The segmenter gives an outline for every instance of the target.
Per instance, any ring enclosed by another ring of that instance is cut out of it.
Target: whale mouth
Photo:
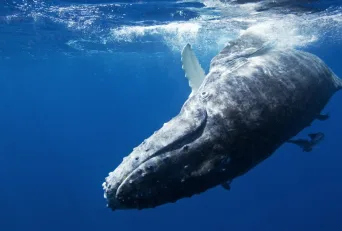
[[[182,197],[186,196],[190,197],[192,194],[192,190],[186,189],[188,183],[185,179],[189,178],[192,171],[197,168],[198,164],[203,161],[199,157],[194,159],[194,155],[198,156],[195,141],[195,143],[188,143],[176,149],[161,153],[157,153],[145,160],[130,171],[127,171],[125,177],[120,178],[116,185],[108,185],[109,181],[105,182],[105,198],[107,199],[108,205],[112,210],[125,209],[138,209],[153,208],[159,205],[169,202],[174,202]],[[127,169],[128,168],[125,164],[117,168]]]
[[[125,201],[138,196],[137,194],[132,196],[129,192],[129,186],[133,186],[133,183],[142,181],[142,179],[146,179],[146,176],[158,168],[154,167],[160,165],[160,161],[163,162],[167,162],[170,158],[170,152],[162,152],[168,147],[166,147],[143,159],[137,155],[131,155],[125,158],[122,164],[117,167],[114,172],[110,173],[106,180],[102,185],[105,192],[104,196],[108,203],[107,206],[113,210],[122,209],[127,209],[133,207],[126,205]],[[136,202],[134,208],[139,208],[139,206]],[[138,161],[135,165],[133,161]]]
[[[184,150],[184,146],[180,149],[155,156],[147,160],[132,171],[117,186],[107,193],[108,206],[113,210],[123,209],[142,209],[153,208],[168,203],[174,203],[180,199],[192,196],[203,192],[212,187],[213,187],[226,180],[226,175],[222,167],[222,161],[217,154],[214,160],[210,157],[208,162],[208,155],[201,155],[200,149],[209,152],[212,148],[210,141],[204,142],[204,137],[188,145],[188,150]]]
[[[129,167],[123,165],[118,167],[118,168],[126,169],[126,176],[117,181],[116,188],[112,187],[105,182],[103,186],[105,190],[105,197],[108,201],[108,206],[113,209],[111,210],[132,208],[132,202],[133,204],[133,208],[148,207],[155,207],[154,203],[150,201],[148,205],[140,205],[138,202],[141,197],[147,196],[146,193],[151,194],[151,186],[156,180],[158,174],[162,176],[165,175],[159,173],[163,171],[162,169],[163,164],[170,164],[174,161],[170,160],[173,156],[179,154],[180,148],[189,145],[184,143],[178,144],[174,143],[171,149],[170,145],[163,148],[158,151],[152,155],[148,157],[129,171],[128,169],[134,165],[130,163]],[[126,205],[127,200],[131,200],[130,205]],[[153,179],[149,179],[150,175],[154,175]],[[136,201],[131,202],[135,197]]]
[[[116,192],[116,198],[120,203],[123,207],[138,208],[155,207],[156,205],[152,199],[146,202],[151,196],[154,192],[158,192],[159,196],[161,194],[156,184],[160,183],[156,180],[165,174],[160,173],[162,163],[159,162],[165,162],[170,157],[164,158],[169,154],[162,154],[159,156],[155,156],[150,158],[144,162],[131,172],[119,186]],[[141,201],[145,200],[145,202]]]

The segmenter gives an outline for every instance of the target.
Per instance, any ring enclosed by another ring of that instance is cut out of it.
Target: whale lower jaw
[[[140,182],[143,178],[144,180],[148,179],[148,175],[154,172],[156,164],[161,161],[164,162],[169,160],[171,154],[167,153],[160,154],[155,156],[152,156],[143,162],[134,169],[128,173],[124,180],[115,188],[111,188],[111,184],[108,182],[111,182],[114,176],[110,174],[107,180],[102,185],[105,192],[104,197],[108,201],[107,207],[109,207],[113,210],[121,209],[132,209],[136,208],[139,209],[139,205],[137,201],[135,207],[125,205],[125,201],[127,198],[130,200],[135,197],[137,198],[143,194],[147,193],[149,192],[131,193],[132,188],[136,182]],[[127,166],[123,165],[118,168],[124,168]],[[155,207],[152,203],[150,207]]]

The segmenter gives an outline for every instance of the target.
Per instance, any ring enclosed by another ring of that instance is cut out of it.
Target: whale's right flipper
[[[188,78],[190,87],[191,87],[192,91],[190,96],[194,94],[198,89],[201,85],[205,77],[205,73],[200,64],[196,56],[191,48],[190,44],[187,44],[183,49],[181,54],[182,60],[181,58],[182,63],[182,67],[185,72],[186,77]]]

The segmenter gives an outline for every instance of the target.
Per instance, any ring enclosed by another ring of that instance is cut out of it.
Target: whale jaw
[[[186,149],[182,148],[151,159],[147,161],[132,172],[129,175],[118,187],[112,188],[108,184],[105,185],[106,189],[105,196],[108,202],[108,206],[113,210],[136,209],[143,209],[152,208],[169,203],[173,203],[183,198],[187,198],[203,192],[218,185],[226,180],[226,170],[228,170],[227,164],[229,164],[225,156],[211,152],[210,155],[203,155],[203,150],[208,153],[212,150],[215,150],[211,142],[203,142],[204,138],[200,138],[198,141],[188,145]],[[124,165],[121,165],[117,168],[124,168]],[[106,182],[112,182],[108,178]],[[224,168],[223,164],[227,165]],[[197,158],[192,157],[197,156]]]
[[[187,104],[183,108],[180,114],[167,123],[159,130],[137,147],[133,151],[129,156],[125,157],[123,161],[114,171],[110,173],[103,185],[105,196],[108,202],[108,206],[114,210],[119,209],[136,209],[149,208],[170,202],[174,202],[181,198],[190,196],[206,189],[208,187],[202,187],[204,174],[200,173],[204,167],[211,168],[206,162],[212,161],[212,157],[207,154],[212,152],[212,136],[206,131],[207,123],[207,113],[205,109],[200,109],[197,107],[188,107]]]

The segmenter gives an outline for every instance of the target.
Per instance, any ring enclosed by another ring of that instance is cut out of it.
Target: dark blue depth
[[[61,25],[56,25],[48,20],[35,22],[28,15],[32,8],[24,12],[9,2],[4,2],[0,9],[0,225],[1,231],[121,230],[161,231],[219,230],[242,231],[304,231],[341,230],[342,188],[341,178],[342,92],[337,93],[325,109],[330,115],[329,121],[317,122],[298,136],[305,137],[310,132],[325,132],[326,139],[310,153],[305,153],[293,145],[285,144],[273,156],[233,183],[229,192],[219,187],[197,196],[153,209],[140,211],[112,211],[107,209],[101,185],[105,178],[134,147],[178,113],[183,103],[191,92],[181,66],[180,55],[169,50],[161,41],[145,45],[111,44],[112,51],[107,53],[106,45],[97,45],[92,49],[103,52],[91,53],[75,50],[65,45],[66,41],[82,35],[83,31],[72,31]],[[153,21],[189,20],[197,15],[190,10],[181,18],[167,18],[165,13],[189,6],[201,9],[202,3],[176,3],[172,1],[161,13],[154,9],[160,2],[145,6],[136,5],[125,9],[130,16],[120,20],[96,21],[88,38],[94,38],[102,31],[93,28],[103,28],[116,23],[132,24],[139,20],[141,9]],[[307,49],[322,58],[338,76],[342,77],[342,46],[331,39],[323,44],[314,45]],[[7,24],[3,17],[17,11],[19,16],[17,21]],[[200,60],[207,71],[211,59]],[[122,12],[113,15],[120,16]]]

